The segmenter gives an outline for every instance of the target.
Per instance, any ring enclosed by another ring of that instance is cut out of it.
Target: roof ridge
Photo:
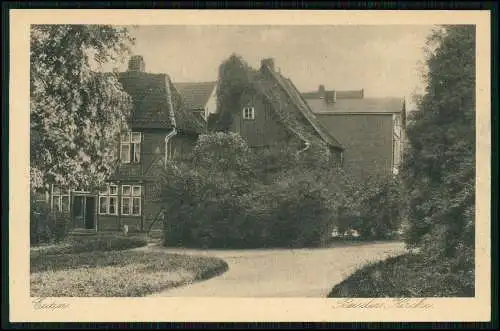
[[[213,80],[215,81],[189,81],[177,82],[173,82],[174,86],[176,84],[210,84],[208,83],[213,84],[217,83],[217,80]]]
[[[165,87],[167,95],[167,101],[169,109],[169,113],[173,128],[177,130],[177,126],[175,116],[175,112],[173,108],[171,87],[170,89],[170,87],[171,81],[169,76],[165,74]]]
[[[309,112],[304,112],[303,108],[295,102],[294,98],[283,84],[280,78],[287,80],[291,83],[290,86],[296,90],[301,98],[302,97],[291,81],[287,78],[265,66],[266,70],[271,74],[281,88],[288,96],[295,105],[314,129],[325,142],[328,142],[328,137],[326,133],[319,127],[315,120],[315,115],[309,107]],[[330,135],[338,146],[337,147],[344,149],[343,145],[334,137]],[[307,108],[308,106],[305,100],[301,99]]]

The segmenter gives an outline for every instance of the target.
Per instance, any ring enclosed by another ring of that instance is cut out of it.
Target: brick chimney
[[[128,63],[128,71],[143,72],[145,72],[145,63],[143,57],[140,55],[133,55],[130,59]]]
[[[318,93],[319,93],[321,97],[323,97],[325,93],[325,86],[323,85],[319,85],[318,89]]]
[[[336,102],[336,91],[334,90],[330,90],[332,91],[325,91],[325,101],[327,104],[331,104]]]
[[[271,71],[275,71],[275,67],[274,58],[266,58],[261,60],[261,68],[265,67],[266,65]]]

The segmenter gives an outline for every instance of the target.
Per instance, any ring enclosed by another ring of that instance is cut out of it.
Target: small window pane
[[[246,107],[244,108],[243,109],[243,118],[246,119],[254,119],[254,108],[252,107]]]
[[[133,196],[141,196],[141,186],[133,186]]]
[[[99,200],[99,213],[102,214],[106,214],[108,211],[108,198],[106,197],[100,197]]]
[[[117,197],[110,197],[109,200],[109,214],[116,215],[117,213]]]
[[[131,192],[131,188],[130,185],[123,185],[122,188],[122,195],[126,196],[130,196]]]
[[[130,163],[130,144],[122,144],[121,147],[121,157],[122,163]]]
[[[139,132],[135,132],[133,133],[132,134],[132,140],[130,140],[134,143],[140,143],[141,141],[141,133]]]
[[[115,185],[111,185],[109,186],[110,194],[111,195],[117,195],[117,193],[118,187]]]
[[[138,143],[132,145],[132,155],[131,157],[134,163],[139,163],[140,161],[140,157],[141,145]]]
[[[107,195],[109,192],[109,187],[107,186],[102,188],[101,187],[100,194],[101,195]]]
[[[141,199],[139,198],[133,198],[133,204],[132,213],[135,215],[140,215],[140,211]]]
[[[53,188],[53,194],[60,194],[60,188],[55,186]]]
[[[70,211],[70,197],[66,195],[64,196],[62,196],[62,211],[66,213]]]
[[[121,137],[121,141],[124,142],[129,142],[130,140],[130,134],[129,132],[125,132],[123,133],[122,133]]]
[[[122,214],[124,215],[128,215],[130,214],[131,202],[131,198],[124,197],[123,199],[122,197]]]

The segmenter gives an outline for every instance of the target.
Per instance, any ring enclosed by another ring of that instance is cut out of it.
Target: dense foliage
[[[327,297],[360,298],[374,298],[389,297],[393,298],[430,297],[474,297],[474,279],[470,275],[471,271],[458,268],[448,261],[441,261],[437,263],[428,259],[425,255],[409,253],[387,259],[383,261],[371,263],[359,269],[340,283],[334,286]]]
[[[216,131],[220,131],[227,132],[232,122],[232,115],[234,110],[239,108],[239,97],[244,90],[250,88],[250,81],[251,69],[247,63],[239,55],[233,54],[220,65],[219,70],[217,92],[217,107],[219,114],[215,122],[211,127]]]
[[[116,144],[120,130],[126,124],[124,120],[130,110],[130,97],[124,92],[115,75],[96,72],[95,66],[111,61],[118,60],[128,49],[131,39],[126,29],[102,25],[33,25],[31,29],[30,58],[30,78],[31,170],[31,187],[36,188],[48,183],[52,183],[62,187],[82,187],[99,183],[112,171],[116,160]]]
[[[435,31],[429,39],[427,64],[428,70],[426,93],[419,101],[417,113],[408,129],[409,148],[405,160],[403,172],[405,185],[408,190],[409,200],[407,241],[409,245],[422,247],[429,259],[439,260],[445,258],[455,259],[466,268],[473,268],[474,254],[475,164],[475,26],[448,26]]]
[[[68,216],[58,212],[52,212],[49,205],[45,202],[35,201],[34,197],[32,197],[30,207],[30,244],[33,245],[43,243],[59,242],[63,240],[67,237],[69,225],[69,221]]]
[[[387,204],[383,196],[388,189],[368,191],[363,186],[357,185],[339,168],[332,164],[320,161],[315,155],[299,154],[279,145],[263,149],[250,149],[237,133],[218,133],[201,136],[190,157],[179,163],[169,165],[165,174],[162,193],[167,217],[165,225],[165,244],[171,246],[218,247],[294,247],[317,246],[327,242],[333,229],[340,226],[345,230],[355,229],[366,234],[366,238],[387,238],[398,228],[400,220],[395,217],[386,222],[385,214],[380,214],[381,204]],[[371,208],[365,207],[367,215],[359,211],[361,206],[376,203]]]

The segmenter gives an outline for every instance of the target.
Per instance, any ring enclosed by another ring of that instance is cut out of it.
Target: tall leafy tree
[[[102,64],[123,59],[122,56],[127,54],[133,39],[125,28],[102,25],[34,25],[31,29],[30,87],[31,165],[31,185],[33,189],[50,183],[66,187],[86,187],[98,184],[113,170],[117,157],[117,141],[120,130],[126,125],[125,119],[131,108],[131,101],[114,74],[107,74],[94,70]]]
[[[409,193],[408,230],[407,241],[409,245],[422,247],[429,257],[441,258],[446,257],[460,257],[472,263],[474,254],[475,152],[475,26],[444,26],[434,32],[428,40],[427,77],[427,86],[424,94],[418,103],[418,111],[408,129],[408,140],[409,144],[403,170],[404,181]]]

